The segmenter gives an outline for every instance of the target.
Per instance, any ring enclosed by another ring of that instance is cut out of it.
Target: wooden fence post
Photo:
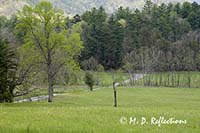
[[[117,107],[117,92],[115,84],[115,82],[113,82],[113,86],[114,94],[114,107]]]

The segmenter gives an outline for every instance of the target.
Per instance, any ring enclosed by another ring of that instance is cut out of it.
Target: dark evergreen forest
[[[186,2],[182,4],[178,3],[174,5],[172,4],[165,4],[157,5],[147,0],[147,2],[142,10],[138,10],[132,11],[127,8],[120,7],[114,14],[107,14],[103,8],[95,9],[95,8],[90,11],[85,12],[81,17],[82,21],[82,39],[84,43],[84,49],[81,54],[80,63],[83,69],[95,69],[99,68],[88,64],[101,64],[106,70],[124,68],[130,67],[135,70],[154,71],[170,71],[174,70],[178,71],[193,70],[200,70],[200,35],[199,31],[200,25],[200,4]]]

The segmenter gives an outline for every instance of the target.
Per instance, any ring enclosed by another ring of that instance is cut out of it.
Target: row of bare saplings
[[[131,86],[139,85],[146,86],[156,86],[173,87],[179,87],[200,88],[200,73],[196,72],[189,72],[191,71],[185,72],[180,72],[172,71],[174,72],[157,73],[151,73],[143,74],[143,78],[136,80],[135,75],[135,74],[132,75],[132,79],[130,83]]]
[[[190,47],[185,44],[187,46],[184,46],[184,43],[181,43],[181,47],[177,47],[180,45],[174,43],[169,50],[165,50],[159,49],[156,47],[143,47],[139,49],[136,49],[131,52],[127,54],[124,60],[124,68],[130,75],[131,80],[130,84],[133,85],[155,86],[178,87],[200,87],[200,74],[200,63],[199,65],[200,59],[200,54],[196,52]],[[143,73],[143,78],[139,79],[135,78],[138,76],[135,73],[138,71],[138,73]]]

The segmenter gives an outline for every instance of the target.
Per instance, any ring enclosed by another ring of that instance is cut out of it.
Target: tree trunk
[[[171,78],[172,82],[171,84],[173,88],[174,86],[175,88],[174,81],[175,81],[174,72],[172,70],[172,74],[171,72],[172,76]]]
[[[90,88],[90,91],[93,91],[93,86],[88,87]]]
[[[117,93],[116,89],[115,82],[113,82],[113,86],[114,94],[114,107],[117,107]]]
[[[52,102],[53,100],[53,79],[51,77],[48,82],[49,82],[48,91],[49,97],[48,98],[48,102]]]
[[[178,71],[177,75],[178,73],[178,75],[177,79],[178,77],[177,82],[177,87],[181,86],[180,85],[180,75]]]
[[[188,86],[190,89],[191,85],[191,77],[189,69],[188,71]]]
[[[48,102],[52,102],[53,100],[53,84],[54,78],[53,80],[54,77],[52,71],[52,64],[50,51],[48,51],[47,66],[48,80],[48,93],[49,97],[48,98]]]

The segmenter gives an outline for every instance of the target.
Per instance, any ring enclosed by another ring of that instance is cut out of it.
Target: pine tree
[[[0,40],[0,76],[1,74],[0,79],[0,102],[12,102],[12,92],[13,91],[9,90],[9,80],[10,76],[9,76],[12,71],[16,69],[16,65],[14,61],[15,61],[14,59],[15,55],[14,53],[9,47],[6,41],[2,40]]]

